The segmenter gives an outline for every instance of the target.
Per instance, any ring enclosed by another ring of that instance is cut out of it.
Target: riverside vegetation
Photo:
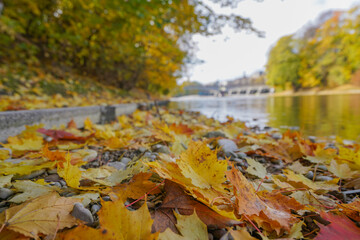
[[[0,239],[321,239],[360,239],[360,204],[357,195],[360,191],[360,148],[358,144],[345,144],[340,140],[324,143],[316,143],[302,137],[300,133],[288,131],[282,134],[274,130],[260,134],[229,117],[227,122],[220,122],[193,112],[178,110],[168,110],[164,108],[147,111],[138,110],[128,116],[119,116],[117,121],[106,125],[97,125],[86,119],[84,128],[79,129],[73,121],[56,129],[45,129],[40,125],[29,126],[18,136],[9,137],[0,150]]]

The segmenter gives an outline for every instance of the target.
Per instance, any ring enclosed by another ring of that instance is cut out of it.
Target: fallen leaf
[[[268,230],[275,230],[279,234],[281,228],[290,231],[292,225],[299,220],[291,215],[290,209],[298,210],[301,206],[297,201],[277,193],[260,192],[260,198],[256,193],[254,188],[242,174],[241,172],[232,167],[232,170],[226,173],[227,177],[234,186],[234,194],[236,198],[235,204],[236,208],[236,213],[240,217],[244,214],[249,218],[254,220]]]
[[[157,208],[154,214],[154,221],[153,230],[157,232],[159,231],[162,232],[169,228],[178,234],[178,232],[175,226],[176,220],[173,214],[174,209],[177,209],[178,212],[183,215],[191,215],[196,211],[197,215],[207,226],[212,227],[222,228],[228,226],[239,223],[239,222],[226,217],[222,216],[210,208],[203,204],[197,201],[187,194],[181,186],[171,181],[167,180],[166,179],[165,184],[166,197],[163,201],[162,205]]]
[[[251,158],[246,158],[246,160],[249,166],[248,167],[246,170],[246,172],[247,172],[262,179],[267,175],[267,171],[265,167],[260,163]]]
[[[320,214],[322,218],[332,223],[325,226],[326,225],[319,224],[320,230],[318,234],[315,239],[318,240],[336,240],[341,239],[352,240],[356,240],[360,239],[360,228],[357,227],[355,223],[350,220],[345,216],[335,215],[330,213],[322,212]]]
[[[208,233],[206,225],[200,220],[195,211],[192,215],[186,216],[181,215],[176,213],[177,212],[174,213],[176,217],[177,221],[176,227],[181,235],[175,233],[169,229],[168,229],[163,232],[159,234],[159,240],[184,240],[189,239],[204,240],[208,240]]]
[[[225,176],[225,172],[227,169],[227,162],[224,160],[217,160],[217,150],[211,150],[204,142],[198,141],[189,143],[189,148],[185,152],[181,154],[179,159],[176,161],[183,175],[191,180],[192,184],[198,187],[206,189],[213,187],[216,188],[220,186],[226,180]]]
[[[348,204],[339,204],[339,208],[341,209],[341,212],[347,216],[355,221],[360,221],[360,199],[357,199],[352,202]]]
[[[135,175],[134,175],[132,179],[127,183],[122,184],[119,186],[113,188],[114,192],[118,194],[117,195],[121,197],[137,199],[144,196],[146,194],[151,190],[152,190],[150,194],[156,194],[161,192],[160,189],[156,188],[157,184],[155,182],[149,181],[149,179],[152,175],[152,173],[139,173]]]
[[[41,233],[46,235],[53,234],[57,231],[67,227],[73,227],[76,223],[76,219],[69,214],[72,211],[74,203],[80,201],[78,200],[69,198],[59,197],[57,193],[52,193],[28,201],[20,205],[15,206],[5,210],[0,216],[0,223],[5,225],[6,229],[21,233],[26,236],[38,239],[38,235]]]
[[[48,186],[44,186],[33,182],[28,180],[23,180],[25,181],[17,181],[13,183],[13,186],[19,191],[23,193],[21,193],[16,195],[9,200],[9,202],[18,203],[24,202],[30,199],[31,199],[54,192],[54,190]]]
[[[98,213],[99,218],[100,228],[96,229],[83,225],[79,226],[74,229],[66,231],[58,236],[58,239],[79,240],[87,239],[120,240],[124,240],[131,239],[136,240],[157,239],[157,234],[151,234],[151,226],[153,222],[146,204],[145,203],[142,207],[135,211],[129,211],[124,205],[121,199],[111,201],[101,201],[102,207]]]
[[[0,176],[0,188],[6,187],[11,185],[11,180],[13,176],[14,175],[10,175],[6,176]]]
[[[252,237],[245,228],[241,228],[243,229],[236,230],[230,229],[229,232],[233,238],[235,240],[256,240],[256,238]]]
[[[79,168],[80,167],[75,166],[70,163],[71,157],[69,153],[68,153],[65,158],[66,158],[66,163],[65,161],[63,168],[62,166],[58,166],[57,172],[59,176],[63,178],[66,182],[68,186],[75,188],[78,188],[80,184],[81,172]]]

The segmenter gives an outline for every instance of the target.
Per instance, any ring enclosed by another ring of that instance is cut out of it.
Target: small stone
[[[282,134],[280,133],[274,133],[270,135],[272,136],[271,137],[276,140],[282,139]]]
[[[152,150],[155,152],[161,153],[170,154],[170,149],[166,146],[159,144],[155,144],[157,145],[152,146]]]
[[[218,144],[224,152],[226,154],[231,154],[231,152],[234,152],[238,150],[238,148],[234,141],[227,139],[220,139],[219,141],[218,139]]]
[[[86,222],[89,223],[93,223],[94,221],[94,219],[90,211],[91,210],[86,209],[81,203],[75,203],[74,206],[73,211],[72,209],[71,215],[76,218]]]
[[[110,196],[105,196],[101,198],[105,201],[111,201],[111,200]]]
[[[69,192],[64,195],[66,197],[71,197],[76,195],[77,194],[73,192]]]
[[[316,143],[317,138],[314,136],[308,136],[308,138],[312,143]]]
[[[101,207],[102,206],[95,204],[91,206],[91,213],[94,214],[98,212],[101,208]]]
[[[62,186],[59,182],[55,182],[51,184],[51,185],[61,188]]]
[[[138,151],[139,150],[142,154],[143,153],[147,151],[147,148],[143,147],[139,147]]]
[[[239,158],[234,158],[233,160],[238,163],[242,166],[244,165],[244,160]]]
[[[328,170],[326,166],[324,165],[318,165],[318,167],[316,168],[323,170],[323,171],[327,171]]]
[[[62,187],[67,187],[67,184],[64,180],[60,180],[59,183],[60,183]]]
[[[45,177],[44,180],[47,182],[57,182],[63,179],[56,173],[57,174],[51,174]]]
[[[333,180],[333,178],[329,176],[316,176],[315,179],[315,181],[329,181]]]
[[[131,160],[130,158],[123,157],[120,161],[125,164],[127,165]]]
[[[219,131],[213,131],[206,133],[204,136],[204,137],[209,138],[224,137],[226,137],[224,133]]]
[[[306,173],[305,177],[306,177],[311,180],[313,179],[314,175],[313,171],[308,171],[310,172]]]
[[[86,152],[86,154],[83,158],[83,161],[90,162],[96,159],[98,154],[98,152],[94,150],[90,149],[81,149],[77,150],[73,150],[72,152],[76,152],[80,151],[82,152]]]
[[[238,152],[237,155],[239,158],[246,158],[247,156],[247,154],[243,152]]]
[[[0,188],[0,199],[4,200],[8,198],[14,194],[14,193],[11,189],[5,188]]]
[[[41,170],[34,171],[31,173],[27,175],[21,176],[16,177],[16,176],[12,179],[17,180],[27,180],[35,178],[41,175],[46,171],[45,169],[41,169]]]
[[[113,167],[117,169],[118,170],[124,170],[126,168],[126,164],[122,162],[109,162],[107,165],[111,167]]]
[[[150,158],[152,154],[151,152],[146,152],[144,155],[144,157],[146,157]]]
[[[0,208],[0,213],[4,212],[7,208],[8,207],[4,207]]]
[[[55,168],[53,169],[51,169],[47,170],[47,171],[49,175],[56,174],[57,174],[57,169]]]
[[[210,233],[208,233],[208,240],[213,240],[214,238],[214,236]]]

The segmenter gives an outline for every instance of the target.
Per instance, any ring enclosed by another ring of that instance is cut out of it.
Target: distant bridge
[[[254,86],[249,86],[235,87],[227,89],[227,96],[246,95],[254,95],[267,94],[274,93],[274,88],[271,87],[266,85],[258,85]]]

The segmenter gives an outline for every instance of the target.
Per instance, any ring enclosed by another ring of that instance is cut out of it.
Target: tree
[[[166,93],[176,84],[176,80],[181,74],[185,59],[191,55],[192,49],[191,35],[198,33],[206,35],[217,34],[221,32],[221,28],[228,24],[236,30],[246,30],[253,31],[260,35],[261,33],[253,28],[250,20],[237,15],[227,15],[217,14],[201,0],[154,0],[150,1],[138,0],[19,0],[0,0],[3,5],[3,10],[0,16],[0,56],[3,63],[11,63],[20,62],[27,64],[48,65],[74,69],[82,74],[96,77],[100,81],[126,89],[137,87],[143,88],[154,92]],[[234,1],[224,0],[213,0],[213,2],[227,6],[235,6],[239,0]]]

